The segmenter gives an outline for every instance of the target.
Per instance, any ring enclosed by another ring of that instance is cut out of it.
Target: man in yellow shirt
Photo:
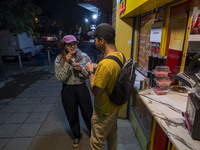
[[[94,96],[94,108],[93,115],[91,121],[92,125],[90,142],[92,150],[104,150],[104,143],[106,139],[107,141],[108,150],[117,150],[117,120],[118,112],[120,107],[112,103],[109,99],[105,91],[105,86],[111,94],[117,81],[121,68],[117,62],[111,59],[104,59],[99,62],[94,74],[94,68],[92,63],[87,63],[85,69],[88,71],[89,75],[90,88]],[[106,23],[101,23],[103,24],[98,25],[95,31],[92,33],[95,37],[95,45],[98,50],[104,52],[106,57],[111,55],[118,57],[123,64],[123,57],[122,53],[117,50],[115,44],[115,30],[111,25]]]

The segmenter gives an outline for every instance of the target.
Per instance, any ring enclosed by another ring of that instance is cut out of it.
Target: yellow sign
[[[183,43],[185,34],[186,24],[187,18],[187,14],[183,14],[175,16],[174,16],[172,24],[171,36],[170,38],[169,49],[178,50],[178,51],[182,51]]]

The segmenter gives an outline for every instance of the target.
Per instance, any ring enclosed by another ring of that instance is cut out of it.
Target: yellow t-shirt
[[[94,87],[95,86],[104,89],[106,86],[108,90],[111,94],[111,92],[114,88],[115,85],[121,69],[119,65],[116,61],[109,59],[104,59],[98,63],[98,66],[96,72],[94,76],[94,79],[92,83]],[[104,114],[104,115],[108,115],[110,114],[119,107],[111,102],[110,101],[105,91],[99,96],[95,96],[94,99],[94,106],[97,111]],[[115,56],[119,58],[122,63],[123,61],[123,55],[119,52],[112,52],[105,56],[106,57],[110,55]]]

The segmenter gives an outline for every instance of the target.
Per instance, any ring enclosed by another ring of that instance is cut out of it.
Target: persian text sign
[[[122,12],[123,14],[126,9],[126,0],[120,0],[120,7],[119,12],[119,16],[121,16]]]

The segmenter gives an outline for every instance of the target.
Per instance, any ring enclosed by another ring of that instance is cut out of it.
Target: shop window
[[[151,56],[154,52],[155,55],[158,55],[160,50],[160,39],[155,39],[151,41],[150,38],[151,38],[151,34],[152,28],[155,24],[160,24],[159,30],[160,29],[162,28],[162,24],[164,13],[164,7],[159,7],[161,8],[157,8],[147,13],[141,15],[140,18],[140,29],[139,34],[138,53],[138,62],[139,66],[138,70],[146,76],[148,71],[149,57],[150,54]],[[161,34],[160,32],[159,34]]]
[[[194,4],[195,4],[193,9],[192,20],[191,26],[190,29],[190,35],[189,35],[187,51],[186,56],[184,70],[185,73],[195,80],[196,80],[196,82],[200,81],[200,2],[197,0],[196,0]]]

